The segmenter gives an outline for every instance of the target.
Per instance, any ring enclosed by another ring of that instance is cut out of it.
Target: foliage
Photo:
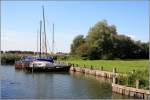
[[[80,44],[81,45],[85,42],[84,37],[83,35],[79,35],[76,37],[75,38],[73,41],[73,44],[71,46],[71,53],[76,54],[77,54],[77,51],[76,51],[79,46],[80,48]]]
[[[136,70],[138,71],[129,72],[128,71],[127,76],[122,76],[121,74],[118,78],[117,76],[117,84],[130,86],[131,87],[136,87],[136,80],[139,80],[139,88],[141,88],[148,89],[149,87],[148,88],[149,84],[149,81],[148,76],[149,78],[148,71],[149,70]]]
[[[93,60],[100,59],[138,59],[143,59],[148,58],[149,52],[149,43],[143,43],[139,41],[135,41],[130,38],[130,37],[123,35],[119,35],[117,32],[116,26],[114,25],[108,25],[106,20],[102,20],[104,21],[101,21],[96,24],[91,28],[90,29],[85,39],[83,35],[79,35],[74,39],[72,44],[71,45],[71,54],[73,55],[77,55],[82,58],[87,59]]]
[[[80,60],[80,57],[75,55],[70,56],[66,55],[57,55],[56,58],[57,56],[57,61],[62,61],[75,60]]]
[[[127,83],[127,80],[128,78],[122,75],[120,75],[115,79],[117,80],[117,84],[124,85],[128,84]]]
[[[10,54],[2,54],[1,57],[1,64],[14,64],[15,62],[16,61],[21,59],[21,55],[19,55],[8,53]]]

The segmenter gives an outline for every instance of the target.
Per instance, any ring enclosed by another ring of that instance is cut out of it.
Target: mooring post
[[[136,87],[138,90],[139,86],[139,80],[136,80]]]
[[[116,74],[115,76],[116,72],[116,68],[113,68],[113,82],[115,85],[116,81]]]

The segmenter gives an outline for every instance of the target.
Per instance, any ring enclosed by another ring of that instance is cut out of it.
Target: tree
[[[76,51],[79,46],[85,42],[84,36],[83,35],[79,35],[74,38],[76,39],[74,39],[72,44],[71,45],[71,54],[76,54]]]
[[[83,59],[88,59],[88,53],[89,47],[87,43],[82,43],[76,50],[76,54]]]
[[[87,38],[87,41],[91,49],[92,48],[93,48],[92,51],[96,49],[94,48],[98,48],[96,52],[98,52],[98,58],[101,57],[103,58],[102,56],[104,55],[105,57],[104,58],[108,58],[105,56],[109,55],[109,56],[113,54],[109,53],[112,51],[113,45],[113,36],[117,34],[116,28],[115,25],[110,25],[110,26],[108,25],[106,20],[102,20],[104,21],[99,22],[93,27],[89,30]],[[92,57],[91,55],[90,57]],[[93,57],[95,57],[94,55]]]
[[[104,20],[99,22],[92,27],[90,29],[85,39],[83,35],[78,35],[73,41],[72,45],[71,46],[71,53],[79,56],[82,57],[94,60],[95,59],[113,59],[117,58],[122,59],[135,59],[148,58],[149,54],[149,43],[143,43],[139,41],[135,41],[130,38],[130,37],[123,35],[119,35],[117,32],[116,26],[114,25],[108,25],[106,20]]]

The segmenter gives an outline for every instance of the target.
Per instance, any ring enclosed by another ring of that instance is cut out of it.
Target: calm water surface
[[[37,99],[39,98],[44,99],[53,98],[74,99],[96,99],[94,98],[101,99],[111,99],[111,98],[115,99],[120,98],[120,99],[124,98],[128,99],[132,97],[130,97],[121,95],[120,94],[112,93],[111,80],[106,79],[102,78],[95,77],[90,75],[86,75],[78,73],[65,72],[49,73],[29,73],[22,70],[15,70],[14,66],[1,66],[0,70],[1,72],[0,76],[1,84],[1,98],[5,98],[9,99],[14,98],[22,99],[20,98],[33,99]]]

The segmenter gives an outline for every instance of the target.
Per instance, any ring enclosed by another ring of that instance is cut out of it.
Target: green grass
[[[103,66],[103,70],[108,71],[112,71],[114,67],[118,70],[116,71],[120,73],[125,73],[130,72],[134,70],[144,70],[146,69],[147,71],[148,67],[149,63],[148,65],[149,60],[70,60],[65,62],[68,62],[66,63],[77,64],[82,67],[85,65],[85,66],[90,68],[91,65],[94,66],[95,69],[100,69],[101,67],[102,66]]]

